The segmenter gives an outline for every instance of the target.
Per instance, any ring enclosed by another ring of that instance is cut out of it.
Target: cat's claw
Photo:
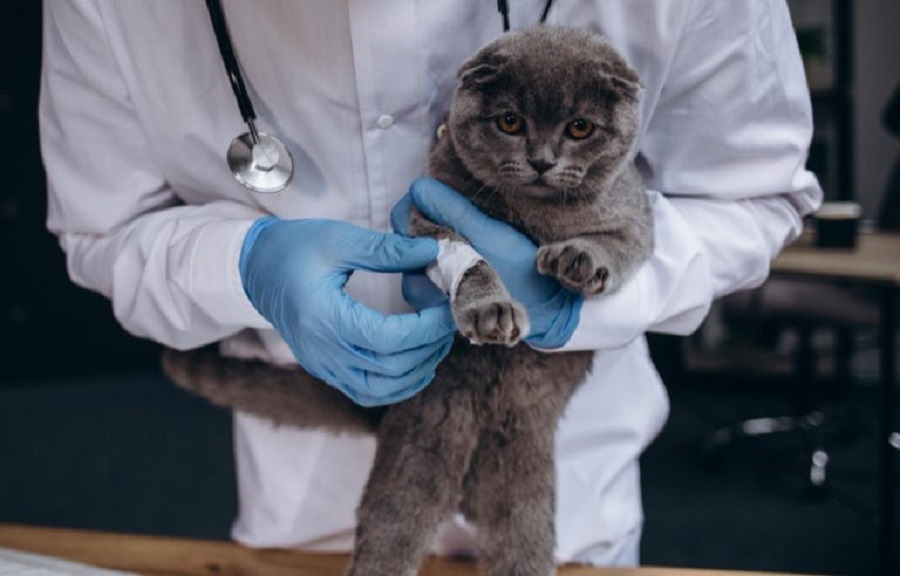
[[[528,336],[530,325],[526,310],[522,305],[512,300],[497,300],[473,305],[457,314],[457,325],[460,333],[476,345],[491,344],[497,344],[512,347]]]
[[[556,278],[568,289],[574,292],[585,294],[598,294],[604,292],[608,286],[610,274],[609,267],[599,262],[600,258],[588,243],[574,239],[573,240],[548,244],[539,248],[536,255],[536,264],[539,272]]]

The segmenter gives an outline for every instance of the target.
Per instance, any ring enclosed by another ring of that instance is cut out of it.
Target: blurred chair
[[[838,408],[852,384],[852,363],[857,332],[877,330],[879,318],[876,297],[867,290],[843,284],[783,278],[774,278],[756,290],[731,295],[722,300],[722,319],[729,328],[752,334],[773,344],[782,333],[789,331],[795,335],[790,382],[790,408],[780,415],[756,417],[717,429],[707,438],[704,450],[707,456],[722,457],[736,440],[777,434],[799,434],[803,438],[807,461],[807,485],[815,490],[825,486],[829,459],[829,443],[839,437],[849,437],[857,428],[853,418]],[[820,361],[815,338],[825,332],[831,332],[832,351],[831,377],[826,379],[819,369]]]
[[[878,296],[868,290],[843,283],[783,278],[773,278],[757,289],[728,296],[721,302],[723,320],[728,327],[750,333],[772,344],[787,329],[796,334],[796,344],[793,350],[792,407],[786,414],[754,418],[717,429],[708,437],[704,449],[708,456],[724,456],[731,445],[739,439],[787,433],[800,434],[805,439],[808,461],[808,487],[815,489],[825,487],[829,460],[828,443],[836,435],[854,431],[854,423],[829,412],[829,408],[840,404],[843,395],[852,385],[851,363],[857,334],[861,331],[877,331],[879,319]],[[877,217],[877,227],[882,230],[900,230],[900,158],[897,158],[884,189]],[[814,338],[826,330],[833,335],[831,387],[819,374]],[[900,86],[898,84],[882,115],[883,124],[889,133],[900,137]]]

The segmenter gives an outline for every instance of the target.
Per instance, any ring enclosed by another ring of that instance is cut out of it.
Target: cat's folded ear
[[[603,37],[595,37],[596,49],[594,60],[599,75],[599,79],[603,90],[621,97],[637,101],[642,88],[639,75],[625,60],[617,50]]]
[[[494,53],[489,55],[481,54],[471,59],[463,64],[458,71],[457,75],[461,85],[464,88],[473,88],[486,85],[492,83],[497,80],[503,65],[507,62],[508,58],[498,53]]]
[[[638,102],[641,89],[641,85],[636,76],[626,76],[610,74],[603,74],[603,79],[606,89],[610,92],[622,98]]]

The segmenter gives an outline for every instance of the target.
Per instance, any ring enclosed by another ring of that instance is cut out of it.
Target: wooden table
[[[306,553],[278,550],[254,550],[229,542],[194,540],[0,524],[0,547],[53,556],[106,568],[148,575],[204,576],[342,576],[348,561],[347,555]],[[566,567],[559,570],[559,576],[754,576],[762,573],[644,567],[635,569],[609,568]],[[473,562],[431,557],[419,576],[476,576],[478,572]]]
[[[879,375],[880,403],[879,428],[879,563],[882,574],[892,576],[896,574],[895,550],[896,526],[895,513],[894,460],[897,456],[895,375],[897,370],[895,360],[897,320],[896,304],[900,286],[900,233],[877,232],[860,234],[857,246],[853,249],[818,248],[814,246],[812,234],[807,233],[790,246],[772,263],[772,274],[822,280],[837,280],[867,285],[877,292],[880,306],[879,337],[880,360]]]

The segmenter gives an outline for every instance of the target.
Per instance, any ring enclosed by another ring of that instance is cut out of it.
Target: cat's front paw
[[[498,344],[511,347],[517,344],[529,334],[530,325],[527,313],[523,306],[511,299],[499,300],[493,300],[474,302],[456,311],[456,320],[459,331],[474,344],[478,345],[487,344]]]
[[[553,243],[539,247],[536,256],[536,263],[539,273],[557,278],[565,287],[574,292],[585,294],[598,294],[606,291],[610,283],[610,265],[604,256],[605,252],[586,240],[576,238],[566,241]]]

